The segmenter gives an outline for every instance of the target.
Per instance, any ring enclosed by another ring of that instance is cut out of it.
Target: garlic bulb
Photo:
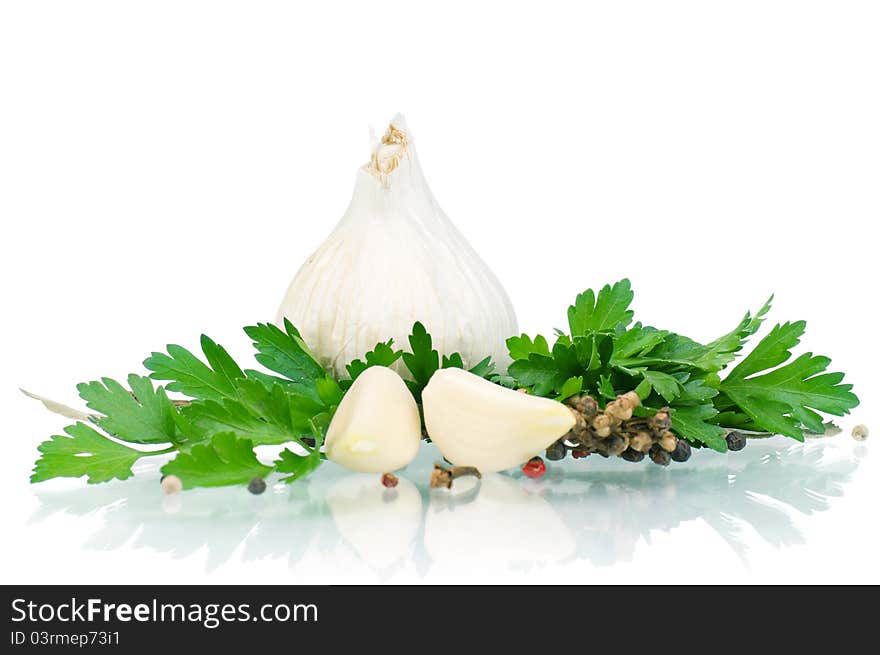
[[[575,424],[575,415],[566,405],[550,399],[533,396],[502,387],[461,369],[450,368],[437,371],[431,378],[422,395],[426,429],[432,441],[448,461],[461,466],[474,466],[483,473],[491,473],[521,465],[567,433]]]
[[[378,342],[390,339],[403,347],[416,320],[425,325],[441,355],[459,352],[468,368],[490,354],[502,372],[509,361],[504,341],[518,330],[511,302],[499,281],[438,206],[421,171],[411,137],[401,115],[396,116],[372,154],[371,161],[359,170],[350,206],[330,236],[302,266],[292,281],[278,313],[278,320],[291,319],[322,363],[340,377],[345,375],[345,365],[373,348]]]
[[[421,440],[421,422],[418,408],[412,395],[399,375],[389,368],[374,366],[363,371],[354,382],[340,403],[329,426],[325,442],[328,459],[351,470],[362,472],[383,473],[404,467],[416,456]]]

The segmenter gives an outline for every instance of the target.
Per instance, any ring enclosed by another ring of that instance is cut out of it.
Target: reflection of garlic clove
[[[474,466],[484,473],[494,472],[520,465],[539,453],[569,431],[575,423],[575,417],[571,410],[561,403],[504,388],[461,369],[452,368],[436,371],[422,394],[426,428],[431,439],[450,462],[463,466]]]
[[[421,424],[418,408],[412,395],[398,374],[386,367],[376,366],[367,369],[357,378],[339,405],[329,427],[325,441],[327,458],[351,470],[372,473],[383,473],[404,467],[415,457],[421,441]]]
[[[327,490],[326,501],[341,537],[348,542],[365,562],[376,569],[384,569],[408,557],[422,521],[422,501],[418,490],[413,483],[402,477],[394,490],[384,489],[373,475],[349,475],[335,483]]]
[[[443,212],[429,189],[418,160],[412,138],[401,116],[396,116],[372,154],[371,161],[358,172],[353,196],[347,211],[329,237],[302,266],[291,283],[279,310],[278,319],[289,318],[322,362],[338,376],[346,375],[345,365],[388,338],[404,345],[415,321],[425,324],[440,355],[459,352],[468,367],[490,355],[502,370],[509,360],[504,341],[518,329],[510,300],[496,277]]]
[[[450,565],[458,568],[463,562],[479,560],[481,568],[494,563],[504,568],[515,562],[539,561],[544,563],[562,560],[572,555],[576,547],[573,535],[551,504],[536,494],[530,494],[516,481],[501,475],[486,475],[479,483],[479,488],[473,501],[454,504],[452,510],[445,509],[451,497],[448,492],[433,492],[425,520],[424,541],[429,555],[439,566]]]

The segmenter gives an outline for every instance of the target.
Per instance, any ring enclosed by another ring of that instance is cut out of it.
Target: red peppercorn
[[[381,479],[382,484],[387,488],[393,488],[397,486],[399,481],[397,477],[392,473],[384,473]]]
[[[546,465],[542,458],[538,457],[534,457],[525,464],[522,468],[524,474],[528,477],[534,479],[542,477],[546,472]]]
[[[572,457],[576,459],[584,458],[590,455],[590,452],[586,450],[573,450],[572,453]]]

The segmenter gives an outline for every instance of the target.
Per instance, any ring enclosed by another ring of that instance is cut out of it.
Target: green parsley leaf
[[[511,359],[515,360],[522,359],[528,359],[530,355],[534,353],[541,355],[550,356],[551,354],[547,340],[542,335],[537,335],[533,340],[526,334],[521,335],[508,338],[506,342]]]
[[[581,393],[583,386],[583,379],[580,375],[576,377],[571,377],[564,382],[561,388],[557,399],[561,401],[578,394]]]
[[[683,390],[681,383],[674,377],[666,373],[659,371],[645,369],[641,372],[644,379],[650,383],[652,388],[656,392],[668,403],[673,401],[680,396]]]
[[[581,378],[582,391],[595,392],[601,375],[605,371],[612,354],[613,342],[611,335],[595,334],[588,336],[576,336],[573,340],[564,335],[558,338],[549,356],[533,352],[525,359],[517,359],[509,367],[508,372],[517,382],[517,386],[530,388],[535,395],[546,397],[562,394],[567,381],[575,377]]]
[[[280,473],[284,473],[291,474],[286,477],[282,478],[282,482],[289,483],[300,480],[306,477],[320,466],[322,462],[319,451],[316,449],[312,450],[308,455],[300,455],[295,453],[288,449],[284,449],[279,455],[281,458],[275,461],[275,470]]]
[[[730,332],[707,345],[707,351],[694,364],[699,368],[718,371],[722,369],[734,359],[736,353],[740,351],[749,337],[757,333],[771,307],[773,299],[772,295],[753,317],[748,311],[738,326]]]
[[[433,348],[431,336],[420,322],[416,322],[409,337],[411,352],[403,353],[403,360],[407,368],[413,376],[413,380],[407,382],[416,397],[420,399],[421,391],[428,382],[433,374],[440,368],[440,361],[438,352]]]
[[[171,381],[165,386],[168,390],[180,392],[188,396],[195,398],[220,400],[227,397],[236,395],[236,380],[244,378],[245,374],[228,354],[225,349],[203,334],[201,340],[202,350],[208,362],[208,366],[185,348],[172,344],[167,346],[167,354],[155,352],[144,362],[144,366],[153,373],[149,376],[154,380]]]
[[[197,487],[212,487],[246,483],[255,477],[265,477],[274,469],[259,462],[253,450],[254,444],[250,439],[239,437],[230,432],[215,434],[209,442],[197,444],[188,452],[181,452],[161,469],[163,474],[179,476],[185,489]]]
[[[275,461],[275,470],[281,473],[291,474],[281,480],[288,484],[306,477],[320,466],[322,462],[322,457],[320,451],[324,439],[325,429],[313,424],[314,445],[311,449],[307,448],[307,455],[299,455],[288,449],[283,450],[280,454],[280,459]]]
[[[551,395],[556,387],[562,385],[567,378],[559,372],[553,358],[533,353],[526,359],[518,359],[509,366],[509,374],[516,379],[518,386],[530,388],[535,395],[542,396]]]
[[[370,351],[365,354],[364,361],[356,359],[347,365],[346,368],[352,381],[354,381],[363,371],[372,366],[382,366],[391,367],[403,354],[403,350],[395,350],[393,347],[393,339],[390,339],[386,342],[380,342]]]
[[[606,375],[601,375],[598,387],[599,394],[605,398],[611,400],[616,398],[616,393],[610,376]]]
[[[619,326],[627,327],[633,319],[633,311],[628,309],[634,296],[629,279],[624,279],[614,284],[604,286],[596,296],[591,288],[578,295],[573,305],[568,308],[568,321],[572,336],[584,335],[593,331],[604,331],[613,330]]]
[[[815,410],[838,416],[845,415],[859,403],[858,398],[851,393],[852,385],[842,383],[843,373],[823,373],[831,362],[829,358],[806,353],[780,367],[792,356],[791,349],[798,344],[805,329],[805,321],[777,325],[755,348],[721,383],[720,388],[727,398],[764,430],[803,440],[803,427],[818,433],[824,432],[823,419]]]
[[[492,361],[491,356],[485,358],[469,369],[469,372],[482,378],[489,379],[494,374],[496,366],[494,362]]]
[[[302,437],[310,434],[314,417],[328,411],[326,406],[307,396],[291,393],[288,386],[276,383],[270,387],[257,380],[243,380],[237,382],[237,398],[226,398],[219,401],[211,399],[195,401],[180,410],[181,415],[188,421],[193,431],[203,439],[219,432],[231,433],[238,438],[246,438],[258,445],[280,444],[295,440],[302,444]]]
[[[720,393],[714,386],[710,386],[710,380],[703,378],[698,378],[685,382],[681,387],[680,394],[675,400],[675,406],[697,405],[706,404]]]
[[[518,380],[509,375],[494,374],[487,378],[494,383],[506,388],[515,389],[520,386]]]
[[[655,369],[662,369],[666,372],[685,371],[697,369],[714,370],[710,355],[711,351],[709,347],[698,343],[687,337],[673,333],[666,333],[661,341],[648,350],[644,350],[638,355],[627,357],[616,357],[614,361],[616,366],[622,369],[630,369],[644,367]]]
[[[41,444],[38,449],[42,455],[36,463],[30,481],[34,483],[57,477],[79,477],[87,475],[89,484],[105,482],[115,479],[124,480],[133,476],[132,466],[140,457],[149,454],[118,443],[102,435],[92,428],[82,423],[77,423],[63,429],[68,436],[56,435]]]
[[[725,437],[727,431],[723,428],[710,422],[717,416],[718,412],[710,405],[701,405],[697,406],[673,408],[671,412],[672,430],[681,437],[693,444],[700,445],[705,445],[719,452],[726,452],[727,448]]]
[[[639,359],[663,342],[670,333],[664,330],[658,330],[649,326],[644,326],[640,323],[636,323],[633,327],[616,335],[613,362],[622,366],[629,366],[638,365]]]
[[[344,396],[344,392],[340,385],[336,380],[329,376],[325,376],[314,381],[318,397],[325,407],[332,412],[339,404]]]
[[[175,426],[174,415],[176,410],[161,386],[155,389],[150,379],[132,374],[128,377],[129,391],[116,381],[105,377],[99,382],[82,383],[77,386],[79,393],[89,408],[102,414],[94,419],[95,423],[110,434],[122,440],[133,443],[150,444],[165,443],[180,440],[180,435]]]
[[[255,357],[260,364],[294,382],[303,383],[311,382],[326,375],[324,369],[306,345],[298,331],[289,320],[284,319],[284,331],[275,325],[262,323],[244,328],[245,333],[254,341],[254,347],[260,352]]]

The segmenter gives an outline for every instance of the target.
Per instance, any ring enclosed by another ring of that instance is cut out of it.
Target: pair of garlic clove
[[[517,392],[500,386],[461,369],[450,368],[437,371],[422,392],[423,408],[428,435],[447,460],[458,466],[474,466],[483,473],[490,473],[521,465],[569,431],[575,423],[574,413],[562,403]],[[370,367],[359,376],[343,399],[331,423],[325,443],[328,459],[354,471],[380,473],[404,467],[416,456],[421,440],[421,424],[418,407],[402,379],[393,370],[383,367]]]

